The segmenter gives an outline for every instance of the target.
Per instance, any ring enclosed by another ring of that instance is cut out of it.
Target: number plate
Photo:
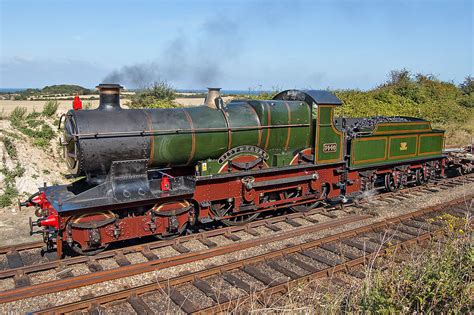
[[[335,143],[324,143],[323,146],[323,152],[325,153],[336,152],[337,150],[337,144]]]

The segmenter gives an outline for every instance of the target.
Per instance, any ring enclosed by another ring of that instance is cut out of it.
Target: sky
[[[284,89],[293,88],[370,89],[385,81],[390,71],[404,68],[414,73],[432,74],[445,81],[462,82],[466,76],[473,75],[473,0],[423,1],[419,0],[403,1],[328,1],[176,1],[116,0],[112,1],[26,0],[0,0],[0,88],[39,87],[56,84],[77,84],[91,88],[102,82],[119,83],[130,88],[146,85],[153,81],[164,80],[179,89],[202,89],[212,85],[228,89]]]

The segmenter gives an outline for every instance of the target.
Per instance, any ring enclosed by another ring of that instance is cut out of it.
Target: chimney
[[[221,88],[208,88],[208,93],[205,99],[204,104],[209,107],[215,109],[221,109],[223,106],[223,101],[221,97],[220,92]]]
[[[123,87],[118,84],[100,84],[96,87],[99,91],[100,95],[100,100],[98,110],[108,110],[106,111],[115,110],[121,110],[120,103],[120,91]]]

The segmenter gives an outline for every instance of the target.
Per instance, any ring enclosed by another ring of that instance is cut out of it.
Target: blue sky
[[[441,79],[458,83],[473,72],[473,1],[446,0],[442,1],[172,1],[119,0],[108,1],[0,0],[1,6],[0,36],[0,87],[41,87],[52,84],[69,83],[92,87],[105,80],[119,81],[126,86],[141,85],[151,80],[164,79],[177,88],[204,88],[209,85],[219,86],[225,89],[316,88],[372,88],[385,80],[390,70],[405,68],[415,73],[420,72],[434,74]]]

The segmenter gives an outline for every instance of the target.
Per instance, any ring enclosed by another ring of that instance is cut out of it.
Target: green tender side
[[[430,123],[431,122],[422,121],[418,122],[412,122],[404,123],[406,122],[396,123],[381,123],[377,125],[372,135],[393,134],[399,134],[403,132],[409,133],[418,132],[423,132],[432,131]]]
[[[392,130],[399,130],[398,134],[388,134],[384,136],[374,134],[370,136],[361,137],[351,140],[351,155],[350,164],[352,168],[357,168],[368,167],[377,165],[390,164],[403,161],[421,159],[427,157],[431,157],[442,156],[444,132],[439,130],[432,131],[430,125],[424,125],[429,127],[430,131],[426,132],[407,132],[408,128],[414,125],[409,123],[405,126],[401,123],[394,123]]]
[[[316,164],[334,163],[342,160],[343,144],[343,134],[334,127],[333,116],[334,106],[326,105],[321,105],[317,107],[318,115],[316,130]]]

